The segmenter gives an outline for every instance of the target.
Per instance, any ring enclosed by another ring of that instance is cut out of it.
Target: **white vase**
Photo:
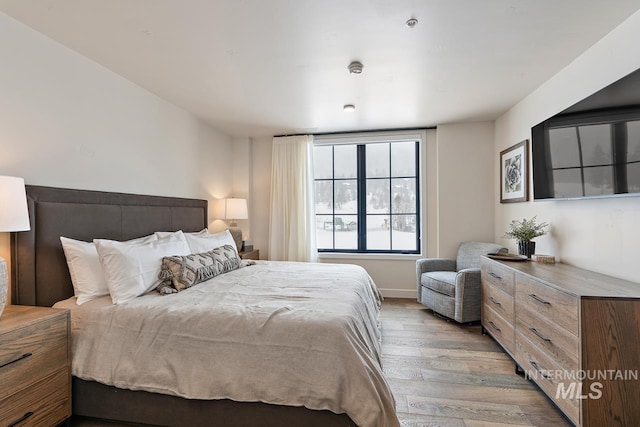
[[[0,256],[0,316],[1,316],[5,306],[7,297],[8,289],[8,278],[6,261]]]

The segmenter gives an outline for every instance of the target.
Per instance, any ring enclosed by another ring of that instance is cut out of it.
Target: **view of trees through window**
[[[418,141],[356,144],[318,145],[314,148],[315,205],[317,240],[319,251],[388,252],[417,253],[419,249]]]

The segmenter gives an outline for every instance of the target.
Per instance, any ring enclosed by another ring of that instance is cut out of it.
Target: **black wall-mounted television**
[[[640,196],[640,69],[632,73],[532,128],[532,152],[534,199],[574,199],[599,197]]]

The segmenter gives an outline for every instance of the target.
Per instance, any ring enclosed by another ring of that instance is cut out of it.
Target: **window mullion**
[[[389,250],[393,251],[393,196],[392,175],[393,177],[392,168],[392,160],[391,155],[392,157],[391,143],[388,144],[389,156],[389,176],[388,180],[389,190]]]
[[[366,149],[364,144],[357,146],[357,151],[358,201],[357,215],[358,219],[357,221],[358,227],[358,251],[363,252],[367,251],[366,228]]]
[[[332,181],[331,179],[332,187],[332,240],[333,250],[337,249],[336,248],[336,244],[335,227],[336,222],[335,205],[336,207],[335,198],[336,198],[335,191],[336,186],[335,185],[335,147],[331,146],[332,153],[331,157],[332,163]]]

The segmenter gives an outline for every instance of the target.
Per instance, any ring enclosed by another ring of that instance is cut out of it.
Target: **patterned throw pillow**
[[[162,294],[166,294],[175,293],[212,278],[216,276],[236,269],[241,266],[241,261],[235,249],[230,245],[225,245],[207,252],[182,256],[172,256],[163,258],[159,278],[163,282],[155,289]]]

